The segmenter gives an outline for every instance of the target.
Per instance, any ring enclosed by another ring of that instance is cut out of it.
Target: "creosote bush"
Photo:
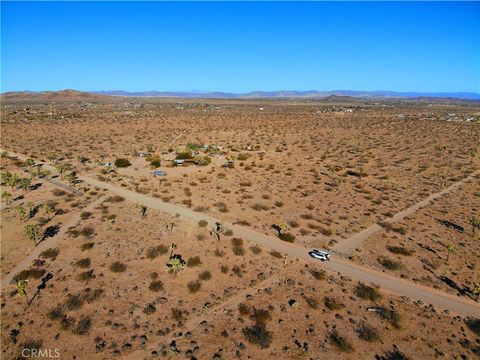
[[[407,256],[411,256],[413,253],[413,251],[402,246],[387,246],[387,250],[391,252],[392,253]]]
[[[113,263],[112,263],[109,268],[112,272],[118,273],[123,272],[126,270],[126,265],[118,261],[117,261]]]
[[[279,238],[283,241],[289,242],[292,243],[295,241],[295,235],[292,235],[294,234],[288,232],[284,232],[279,234]]]
[[[195,257],[190,257],[187,261],[187,266],[190,267],[198,266],[202,264],[201,260],[199,256],[193,256]]]
[[[329,337],[333,345],[335,345],[340,351],[345,352],[352,352],[353,348],[346,338],[340,336],[336,330],[335,330],[330,333]]]
[[[242,329],[242,331],[246,339],[251,343],[257,345],[261,348],[268,348],[272,340],[272,334],[266,329],[266,325],[263,323],[257,323],[250,327],[246,327]]]
[[[160,255],[166,254],[168,252],[168,248],[164,245],[161,244],[156,246],[150,247],[147,249],[146,256],[148,259],[152,260],[159,256]]]
[[[379,341],[380,337],[377,330],[374,328],[364,324],[362,324],[359,328],[355,329],[360,339],[370,342]]]
[[[363,299],[368,300],[375,301],[381,298],[381,295],[377,289],[377,288],[366,285],[362,283],[358,283],[360,284],[357,284],[354,291],[357,296]]]
[[[158,292],[163,290],[163,282],[159,280],[155,280],[151,282],[149,286],[149,289],[154,292]]]
[[[194,293],[201,289],[201,282],[198,280],[194,280],[196,281],[192,281],[188,282],[187,286],[190,292],[190,293]]]
[[[326,272],[322,270],[310,269],[310,273],[315,279],[320,280],[324,280],[326,276],[325,273]]]
[[[198,276],[200,280],[204,280],[205,281],[211,279],[212,276],[210,271],[206,270],[204,271],[203,271],[198,275],[200,276]]]
[[[340,302],[336,299],[332,297],[325,297],[324,299],[324,303],[327,308],[333,311],[334,310],[339,310],[345,308],[345,305]]]

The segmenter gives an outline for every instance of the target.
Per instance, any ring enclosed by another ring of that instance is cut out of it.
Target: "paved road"
[[[480,305],[472,300],[448,294],[435,289],[423,286],[371,269],[359,266],[351,262],[334,256],[329,262],[321,263],[317,260],[312,259],[308,254],[308,249],[297,244],[284,242],[275,237],[263,234],[242,226],[224,223],[228,227],[233,230],[235,235],[263,246],[300,259],[306,262],[330,269],[356,280],[368,283],[374,283],[381,286],[385,291],[409,297],[413,300],[420,300],[427,304],[431,304],[441,309],[449,310],[457,314],[480,317]],[[93,186],[105,189],[130,201],[145,205],[149,208],[157,209],[170,214],[179,216],[197,222],[203,218],[211,224],[220,220],[206,214],[196,212],[180,206],[164,202],[156,198],[141,194],[107,183],[98,180],[88,176],[78,176],[81,180]],[[21,158],[20,154],[14,154]]]

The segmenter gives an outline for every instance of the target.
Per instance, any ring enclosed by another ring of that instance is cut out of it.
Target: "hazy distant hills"
[[[348,90],[328,91],[318,91],[314,90],[306,91],[257,91],[245,93],[211,92],[203,92],[199,91],[191,92],[164,92],[156,91],[134,92],[129,92],[121,90],[114,90],[110,91],[95,91],[94,93],[102,95],[136,97],[167,97],[190,98],[289,98],[326,98],[330,96],[345,96],[359,98],[375,99],[394,98],[449,98],[475,100],[480,100],[480,93],[460,92],[450,93],[442,92],[432,93],[410,92],[376,91],[352,91]]]
[[[376,100],[393,101],[400,100],[446,102],[476,102],[480,101],[480,94],[463,92],[453,93],[431,93],[409,92],[374,91],[375,92],[342,90],[336,91],[273,91],[269,92],[265,91],[259,91],[244,93],[210,92],[195,91],[181,92],[164,92],[156,91],[134,92],[129,92],[121,90],[84,92],[68,89],[67,90],[34,92],[30,91],[14,92],[8,92],[1,94],[1,101],[22,102],[32,101],[39,102],[45,101],[49,102],[56,101],[99,101],[106,98],[118,97],[167,98],[193,98],[216,99],[287,99],[291,98],[304,99],[316,99],[328,102],[342,102],[368,100]]]

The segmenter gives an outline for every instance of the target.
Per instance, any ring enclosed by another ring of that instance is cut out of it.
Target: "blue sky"
[[[420,2],[403,3],[389,2],[309,2],[301,3],[279,2],[193,2],[1,2],[1,91],[26,90],[54,90],[68,88],[83,90],[113,90],[142,91],[149,90],[174,91],[197,90],[243,92],[254,90],[364,90],[480,92],[480,3]]]

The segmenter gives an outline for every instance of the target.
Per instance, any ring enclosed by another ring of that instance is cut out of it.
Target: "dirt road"
[[[385,222],[389,223],[393,223],[401,220],[411,215],[420,209],[430,204],[437,199],[443,196],[451,193],[467,182],[474,180],[477,175],[480,174],[480,169],[464,179],[454,183],[441,191],[433,194],[423,200],[404,210],[396,214]],[[377,232],[384,230],[384,228],[378,224],[374,224],[336,245],[333,248],[336,252],[344,254],[352,254],[354,250],[360,248],[364,241]]]
[[[296,244],[284,242],[275,237],[262,234],[242,226],[224,223],[229,228],[233,230],[235,235],[263,246],[300,259],[306,262],[330,269],[356,280],[368,283],[374,283],[381,286],[385,291],[409,297],[413,300],[420,300],[427,304],[431,304],[442,309],[451,311],[457,314],[480,317],[480,305],[472,300],[455,296],[430,288],[426,287],[374,270],[362,267],[334,256],[329,262],[322,263],[311,258],[308,254],[309,249]],[[170,214],[179,216],[197,222],[203,219],[207,220],[210,224],[220,220],[211,216],[165,202],[155,198],[106,183],[88,176],[78,176],[81,180],[93,186],[104,189],[121,196],[130,201],[144,205],[150,208],[157,209]],[[432,195],[418,204],[402,212],[392,218],[397,220],[404,217],[449,191],[452,191],[463,183],[466,179],[436,194]],[[21,158],[20,154],[14,154]],[[375,225],[372,230],[376,230]]]
[[[80,220],[81,211],[76,211],[67,221],[66,223],[62,224],[59,231],[55,236],[47,238],[47,239],[36,246],[32,252],[31,252],[6,275],[1,280],[1,286],[2,292],[5,287],[9,285],[15,275],[31,266],[35,259],[37,259],[43,251],[53,247],[57,244],[60,239],[64,237],[69,228],[77,224]],[[100,197],[89,203],[86,207],[81,209],[83,211],[91,211],[103,201],[103,196]]]

